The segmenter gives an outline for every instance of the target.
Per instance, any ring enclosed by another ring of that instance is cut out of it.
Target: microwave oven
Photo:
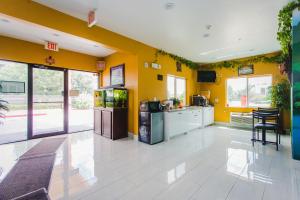
[[[153,113],[162,111],[162,107],[161,106],[160,101],[144,101],[140,103],[140,111],[143,112],[149,112]]]

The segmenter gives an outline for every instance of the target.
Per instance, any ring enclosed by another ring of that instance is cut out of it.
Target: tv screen
[[[197,81],[200,82],[215,82],[216,80],[216,72],[214,71],[198,71],[197,76]]]

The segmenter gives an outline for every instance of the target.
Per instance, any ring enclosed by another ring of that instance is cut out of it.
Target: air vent
[[[251,128],[252,126],[252,122],[253,124],[252,119],[253,121],[252,117],[252,113],[247,113],[235,112],[231,112],[230,115],[230,125],[233,126],[247,128]],[[255,120],[255,124],[256,123],[259,121]]]
[[[170,10],[174,8],[176,5],[176,4],[172,2],[169,2],[165,4],[165,8],[166,10]]]

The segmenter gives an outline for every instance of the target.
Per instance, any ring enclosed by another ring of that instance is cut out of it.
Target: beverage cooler
[[[145,103],[141,103],[140,107],[139,120],[139,141],[145,143],[153,145],[161,142],[164,141],[164,124],[163,117],[164,113],[162,112],[160,108],[160,104],[156,102],[149,102]]]

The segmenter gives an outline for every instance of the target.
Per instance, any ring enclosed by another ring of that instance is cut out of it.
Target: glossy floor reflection
[[[188,134],[173,139],[168,142],[151,146],[129,139],[112,141],[89,132],[71,134],[58,151],[50,186],[50,195],[52,199],[82,199],[86,200],[111,199],[203,199],[207,200],[212,199],[252,199],[281,199],[285,200],[292,199],[300,199],[300,162],[291,159],[290,144],[290,137],[284,136],[278,153],[273,145],[263,146],[258,142],[253,149],[250,140],[251,132],[247,131],[214,126],[203,129],[196,130]],[[40,140],[31,141],[5,145],[0,146],[0,166],[3,170],[0,181],[15,163],[17,158]]]

